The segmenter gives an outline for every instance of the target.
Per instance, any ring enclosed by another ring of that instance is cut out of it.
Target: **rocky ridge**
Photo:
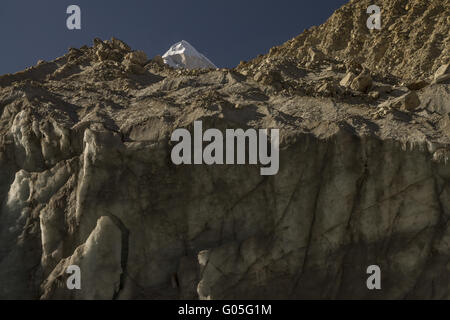
[[[216,67],[209,59],[202,54],[197,51],[193,46],[186,41],[183,40],[171,46],[169,49],[162,57],[165,63],[175,68],[197,69],[206,68],[206,69],[213,68],[215,69]]]
[[[423,1],[419,0],[380,0],[375,3],[369,0],[351,0],[332,15],[323,25],[314,26],[280,46],[272,48],[268,54],[260,56],[249,63],[241,62],[240,69],[250,71],[256,67],[261,69],[267,67],[271,70],[274,61],[290,60],[303,67],[310,68],[318,65],[331,64],[348,71],[353,71],[365,68],[371,71],[372,75],[377,75],[389,80],[406,81],[413,81],[419,78],[424,79],[434,75],[437,69],[443,65],[450,63],[450,37],[449,32],[450,18],[450,5],[448,1],[442,0]],[[381,29],[369,30],[366,25],[368,17],[367,8],[374,4],[378,5],[381,10]]]

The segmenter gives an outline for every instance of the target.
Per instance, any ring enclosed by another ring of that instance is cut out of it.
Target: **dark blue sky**
[[[305,29],[323,23],[333,12],[348,0],[181,0],[124,0],[0,0],[0,74],[12,73],[33,65],[40,59],[51,60],[66,53],[69,47],[80,47],[85,44],[90,45],[95,37],[108,39],[114,36],[125,41],[134,49],[144,50],[150,58],[158,54],[163,54],[172,44],[181,40],[186,40],[208,57],[219,67],[233,67],[243,60],[248,60],[269,50],[272,46],[281,44],[299,34]],[[82,21],[82,30],[69,31],[66,26],[66,8],[73,3],[81,7]]]

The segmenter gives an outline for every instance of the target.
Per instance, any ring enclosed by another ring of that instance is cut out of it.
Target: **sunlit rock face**
[[[344,61],[331,54],[334,49],[313,39],[314,33],[306,32],[308,42],[317,48],[295,56],[300,44],[292,41],[261,57],[230,70],[173,68],[159,58],[148,60],[143,52],[135,51],[119,40],[104,41],[96,39],[93,46],[73,49],[60,58],[12,75],[0,76],[0,298],[35,299],[187,299],[412,298],[450,298],[449,284],[450,232],[447,218],[450,214],[450,166],[448,161],[450,134],[450,85],[448,81],[448,42],[443,41],[433,53],[436,64],[417,64],[412,79],[407,71],[402,79],[396,69],[389,73],[390,61],[382,60],[378,66],[387,76],[371,68],[372,60],[351,62],[354,53],[348,51]],[[276,175],[261,176],[260,165],[174,165],[171,159],[172,133],[180,127],[193,132],[195,121],[202,121],[203,129],[279,129],[279,171]],[[440,22],[449,8],[433,1],[429,7],[436,16],[433,32],[447,40],[449,28]],[[381,267],[382,290],[367,290],[367,267],[374,265]],[[81,289],[68,290],[69,267],[75,265],[81,269]],[[320,30],[334,26],[343,14],[359,8],[356,0],[338,11]],[[401,1],[385,1],[390,19],[394,12],[402,22]],[[410,12],[428,19],[416,0]],[[329,42],[337,45],[337,38],[330,33]],[[393,47],[399,53],[404,47]]]

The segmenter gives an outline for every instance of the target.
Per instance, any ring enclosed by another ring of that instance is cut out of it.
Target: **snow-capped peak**
[[[171,46],[169,49],[162,57],[165,63],[173,67],[178,68],[196,69],[201,68],[217,68],[209,59],[202,54],[197,51],[193,46],[186,41],[183,40]]]

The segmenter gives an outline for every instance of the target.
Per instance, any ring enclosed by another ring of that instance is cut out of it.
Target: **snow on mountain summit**
[[[194,69],[203,68],[217,68],[209,59],[202,54],[197,51],[193,46],[186,41],[183,40],[171,46],[169,49],[162,57],[165,63],[173,67],[178,68]]]

